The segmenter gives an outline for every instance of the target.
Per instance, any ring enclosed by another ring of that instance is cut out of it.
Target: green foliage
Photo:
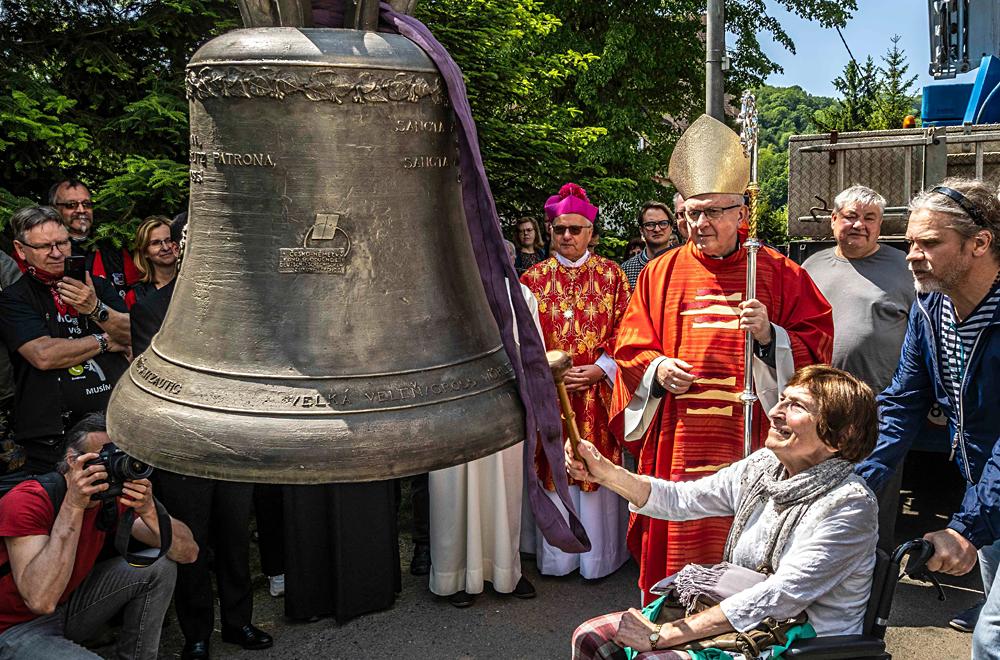
[[[601,204],[605,233],[630,234],[635,211],[648,199],[668,200],[674,192],[661,184],[674,145],[684,126],[704,111],[704,87],[703,0],[550,0],[545,8],[562,18],[562,25],[546,39],[543,46],[553,50],[567,45],[599,56],[567,86],[556,91],[558,102],[580,109],[582,123],[602,127],[607,131],[576,163],[574,178]],[[738,102],[741,90],[760,86],[767,75],[780,69],[760,48],[759,35],[767,35],[794,52],[794,45],[777,18],[767,13],[767,7],[760,0],[726,0],[726,27],[730,37],[731,70],[726,75],[726,91]],[[820,22],[824,26],[843,25],[856,8],[855,0],[780,0],[779,4],[803,18]],[[554,189],[559,182],[551,182],[547,189]]]
[[[237,25],[238,9],[232,0],[23,0],[0,3],[0,66],[5,72],[0,94],[0,222],[5,222],[11,211],[26,202],[42,203],[53,180],[65,176],[83,179],[94,188],[99,233],[120,240],[133,220],[154,213],[174,214],[182,209],[187,193],[187,107],[183,84],[184,68],[193,51],[206,40]]]
[[[901,128],[903,118],[909,114],[916,114],[916,100],[914,96],[914,86],[917,76],[907,76],[909,68],[905,54],[898,47],[899,35],[890,38],[891,45],[882,59],[884,66],[878,67],[870,55],[861,66],[852,59],[845,67],[843,73],[832,82],[842,96],[834,106],[815,112],[814,122],[821,131],[853,131],[894,129]]]
[[[845,131],[866,130],[878,103],[878,91],[877,70],[870,55],[861,66],[853,60],[848,62],[842,74],[833,80],[833,84],[842,96],[835,105],[817,112],[814,116],[814,123],[823,131]]]
[[[759,162],[760,191],[760,233],[769,243],[787,242],[788,139],[791,135],[822,131],[880,130],[901,128],[903,119],[907,114],[917,114],[917,101],[913,94],[917,76],[910,76],[905,54],[898,48],[899,36],[890,38],[891,45],[882,59],[884,66],[878,67],[870,56],[860,67],[852,59],[833,82],[842,97],[838,100],[810,95],[798,87],[777,88],[764,86],[757,93],[761,146]]]
[[[629,240],[627,237],[623,238],[607,234],[602,234],[599,242],[594,250],[597,254],[617,262],[622,262],[625,258],[625,253]]]
[[[502,217],[509,220],[525,214],[539,215],[543,200],[569,179],[582,184],[602,209],[605,249],[613,251],[632,229],[633,212],[648,198],[670,199],[660,181],[681,128],[702,112],[704,93],[702,0],[424,0],[417,3],[418,15],[446,46],[464,71],[488,174]],[[234,0],[20,0],[0,3],[0,65],[5,73],[0,89],[0,223],[24,200],[42,201],[53,180],[67,174],[89,181],[97,198],[99,234],[123,242],[136,219],[155,213],[172,214],[182,209],[187,193],[187,107],[183,85],[184,67],[198,45],[238,25],[238,8]],[[737,39],[731,45],[732,67],[727,76],[727,91],[737,98],[741,89],[756,86],[778,67],[761,52],[757,36],[764,33],[793,51],[792,41],[761,0],[727,0],[727,31]],[[779,5],[826,26],[843,25],[856,7],[855,0],[776,0]],[[765,171],[781,171],[781,146],[772,145]],[[766,185],[769,208],[778,208],[782,199]],[[783,130],[799,130],[795,117],[782,119]]]
[[[836,102],[830,98],[811,95],[798,86],[786,87],[763,86],[756,93],[761,143],[758,166],[760,183],[759,206],[759,235],[768,243],[779,244],[787,242],[788,141],[791,135],[811,132],[816,129],[813,123],[814,114],[831,106]]]
[[[791,135],[806,133],[815,129],[812,119],[815,112],[829,107],[835,103],[833,98],[811,95],[798,86],[784,87],[764,86],[755,91],[760,128],[760,143],[762,148],[767,147],[776,152],[782,153],[787,151],[788,140]]]
[[[571,104],[557,103],[555,99],[560,90],[597,60],[594,55],[569,48],[542,50],[537,44],[560,27],[560,21],[535,0],[430,0],[417,4],[417,17],[427,24],[460,65],[465,78],[486,168],[501,216],[512,220],[537,211],[556,186],[573,178],[576,163],[591,145],[608,131],[580,120],[580,111]]]
[[[875,129],[886,129],[901,128],[905,116],[912,114],[919,117],[918,107],[914,94],[914,86],[918,75],[907,76],[909,69],[905,54],[898,46],[901,37],[895,34],[890,40],[892,45],[882,58],[884,66],[879,69],[880,76],[878,104],[870,125]]]

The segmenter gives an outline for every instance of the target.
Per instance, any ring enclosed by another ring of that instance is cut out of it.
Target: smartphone
[[[86,282],[86,256],[67,256],[64,261],[64,276],[68,277],[81,282]]]

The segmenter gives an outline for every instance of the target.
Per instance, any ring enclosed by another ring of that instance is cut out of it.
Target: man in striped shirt
[[[911,247],[907,257],[918,295],[912,309],[898,367],[891,383],[879,397],[881,412],[880,438],[874,452],[858,469],[876,491],[883,487],[915,438],[931,405],[937,403],[947,416],[952,442],[952,456],[967,482],[967,495],[945,529],[925,534],[936,550],[928,563],[928,569],[958,576],[970,572],[979,559],[987,599],[973,634],[973,658],[1000,659],[1000,582],[996,578],[1000,557],[1000,204],[995,187],[985,182],[953,178],[918,194],[911,203],[906,235]]]

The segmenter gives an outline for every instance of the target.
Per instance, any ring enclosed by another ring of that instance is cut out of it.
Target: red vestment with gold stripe
[[[619,328],[615,357],[619,367],[612,405],[612,427],[618,435],[623,427],[623,412],[652,360],[662,355],[687,361],[698,378],[687,393],[663,396],[658,412],[641,442],[628,443],[628,449],[637,456],[639,473],[673,481],[694,480],[743,458],[743,409],[740,395],[743,390],[744,332],[738,329],[739,305],[744,299],[747,259],[744,247],[722,260],[709,258],[690,243],[652,260],[640,274],[632,300]],[[770,322],[788,332],[795,368],[831,360],[833,341],[832,309],[805,271],[772,248],[762,247],[758,253],[756,297],[767,309]],[[717,563],[721,558],[731,518],[712,518],[682,522],[656,520],[633,514],[627,535],[630,550],[640,563],[640,586],[647,594],[650,586],[689,563]],[[754,414],[753,448],[759,448],[770,425],[758,402]]]

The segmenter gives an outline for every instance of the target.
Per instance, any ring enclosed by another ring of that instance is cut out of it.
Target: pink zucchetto
[[[546,219],[550,221],[559,216],[570,213],[575,213],[583,216],[593,223],[599,211],[598,207],[591,204],[584,189],[574,183],[567,183],[561,187],[558,194],[550,197],[546,202],[544,208]]]

